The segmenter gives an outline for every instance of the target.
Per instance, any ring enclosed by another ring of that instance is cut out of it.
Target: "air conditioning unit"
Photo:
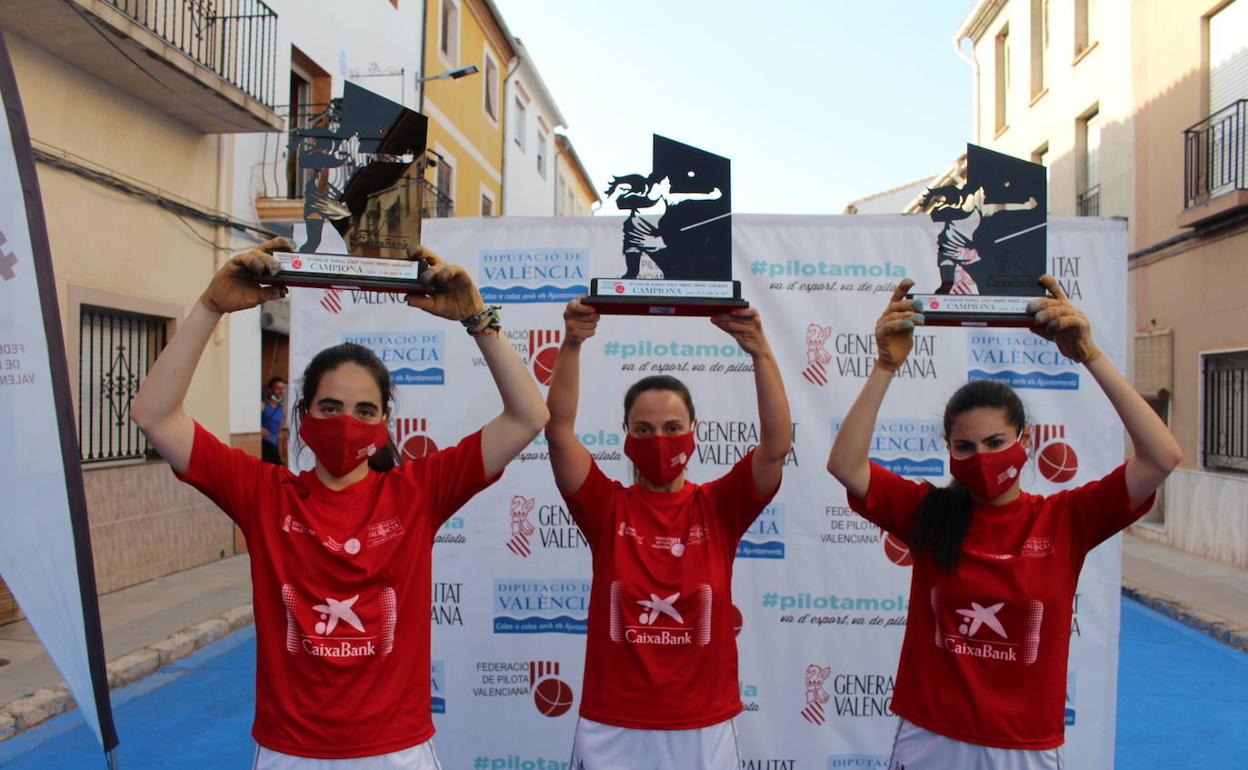
[[[286,335],[290,334],[290,307],[288,298],[283,298],[266,302],[261,307],[261,328],[264,330]]]

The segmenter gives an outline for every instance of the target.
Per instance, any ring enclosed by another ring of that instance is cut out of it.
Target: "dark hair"
[[[648,194],[651,187],[663,178],[662,174],[655,172],[646,177],[640,174],[632,174],[613,177],[604,193],[609,197],[622,185],[627,185],[629,190],[617,198],[616,204],[618,209],[633,210],[652,207],[657,202],[649,198]]]
[[[632,407],[637,397],[644,392],[654,390],[662,390],[676,393],[685,402],[691,422],[695,417],[695,411],[691,394],[686,385],[677,378],[667,375],[652,375],[635,382],[627,391],[624,398],[624,418],[626,423]]]
[[[326,373],[347,364],[354,364],[364,369],[373,377],[381,393],[383,420],[393,413],[395,394],[389,372],[375,353],[371,349],[356,343],[346,342],[322,350],[314,356],[305,368],[301,382],[301,394],[296,405],[294,431],[298,436],[298,420],[308,413],[322,378]],[[376,471],[388,471],[401,463],[401,455],[391,437],[386,448],[374,454],[368,461],[369,467]]]
[[[276,383],[284,383],[287,381],[282,377],[277,375],[273,375],[267,382],[266,387],[267,390],[271,391],[273,387]]]
[[[917,553],[926,553],[948,572],[955,570],[960,559],[964,537],[970,525],[973,502],[970,492],[955,480],[948,487],[932,489],[920,503],[910,545]],[[989,380],[970,381],[958,389],[946,404],[943,419],[944,436],[948,442],[954,421],[961,415],[976,408],[997,408],[1004,411],[1006,420],[1011,426],[1021,432],[1026,424],[1025,410],[1021,401],[1012,388],[1001,383]]]

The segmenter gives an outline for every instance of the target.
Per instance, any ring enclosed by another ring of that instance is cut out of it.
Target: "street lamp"
[[[428,81],[447,79],[459,79],[479,72],[479,68],[475,65],[470,64],[445,71],[436,75],[430,76],[416,76],[415,83],[419,88],[418,104],[417,111],[423,113],[424,109],[424,89],[423,84]]]
[[[430,76],[420,76],[416,78],[416,83],[422,83],[428,81],[444,79],[457,79],[478,73],[480,69],[475,65],[464,66],[445,71],[436,75]]]

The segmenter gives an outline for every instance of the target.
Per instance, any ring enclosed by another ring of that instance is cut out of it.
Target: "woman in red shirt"
[[[271,252],[291,248],[279,238],[232,258],[217,274],[154,365],[132,406],[132,418],[179,477],[204,492],[240,526],[249,545],[257,642],[257,691],[253,735],[258,745],[253,770],[343,767],[355,770],[432,770],[440,767],[431,745],[430,654],[431,560],[434,533],[467,499],[497,479],[507,462],[532,441],[548,416],[537,387],[509,343],[499,335],[496,309],[485,308],[468,274],[422,249],[431,266],[421,279],[440,290],[431,296],[411,295],[408,303],[444,318],[463,321],[478,345],[503,399],[503,412],[455,447],[402,463],[387,431],[395,400],[388,371],[370,349],[348,343],[321,351],[308,365],[297,404],[298,434],[316,456],[315,469],[298,475],[223,444],[184,412],[183,402],[196,365],[222,314],[251,308],[282,293],[277,287],[260,287],[256,277],[278,267]]]
[[[878,362],[839,430],[827,468],[846,487],[851,508],[908,544],[914,557],[909,610],[892,707],[900,718],[889,770],[981,769],[985,770],[1059,768],[1064,737],[1064,700],[1073,598],[1086,553],[1149,510],[1156,489],[1182,459],[1177,441],[1149,406],[1094,345],[1086,316],[1072,305],[1054,278],[1045,275],[1040,282],[1056,297],[1033,301],[1034,332],[1055,342],[1061,354],[1084,365],[1117,412],[1131,438],[1136,453],[1105,478],[1046,497],[1020,491],[1020,477],[1031,438],[1021,401],[1009,386],[989,381],[971,381],[955,392],[946,406],[943,425],[954,483],[944,488],[907,481],[868,460],[868,450],[878,412],[889,384],[912,348],[914,327],[923,323],[920,302],[903,299],[912,282],[904,280],[876,325]]]
[[[625,452],[637,469],[636,483],[627,487],[606,477],[574,433],[579,394],[579,358],[582,345],[595,331],[599,316],[582,302],[572,301],[564,313],[566,329],[547,398],[552,417],[545,430],[556,482],[592,550],[593,570],[582,703],[573,748],[572,766],[580,770],[611,770],[663,768],[736,770],[740,767],[732,719],[741,712],[734,627],[740,621],[731,600],[732,565],[739,539],[777,491],[792,441],[792,423],[781,377],[755,309],[738,310],[711,320],[729,335],[753,358],[760,424],[759,444],[723,477],[702,485],[687,480],[683,472],[694,452],[694,406],[688,390],[676,377],[650,376],[631,386],[624,398]]]

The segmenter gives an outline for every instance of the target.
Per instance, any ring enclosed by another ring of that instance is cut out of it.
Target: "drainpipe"
[[[955,54],[965,62],[973,70],[973,128],[976,144],[980,144],[980,70],[978,60],[974,52],[974,40],[966,37],[960,39],[955,37],[953,43]],[[966,55],[960,47],[960,42],[967,39],[971,39],[972,43],[972,52],[970,56]]]
[[[506,98],[508,94],[507,85],[510,81],[521,60],[518,53],[508,64],[500,89],[500,112],[499,119],[502,138],[500,165],[500,182],[498,216],[506,214],[505,202],[506,190],[506,171],[507,135],[506,126],[509,102]]]
[[[424,81],[419,79],[424,77],[425,65],[427,57],[427,38],[428,16],[428,0],[422,0],[421,40],[420,61],[420,66],[417,75],[418,80],[416,84],[419,91],[417,99],[417,112],[423,113],[424,94],[425,86]]]

